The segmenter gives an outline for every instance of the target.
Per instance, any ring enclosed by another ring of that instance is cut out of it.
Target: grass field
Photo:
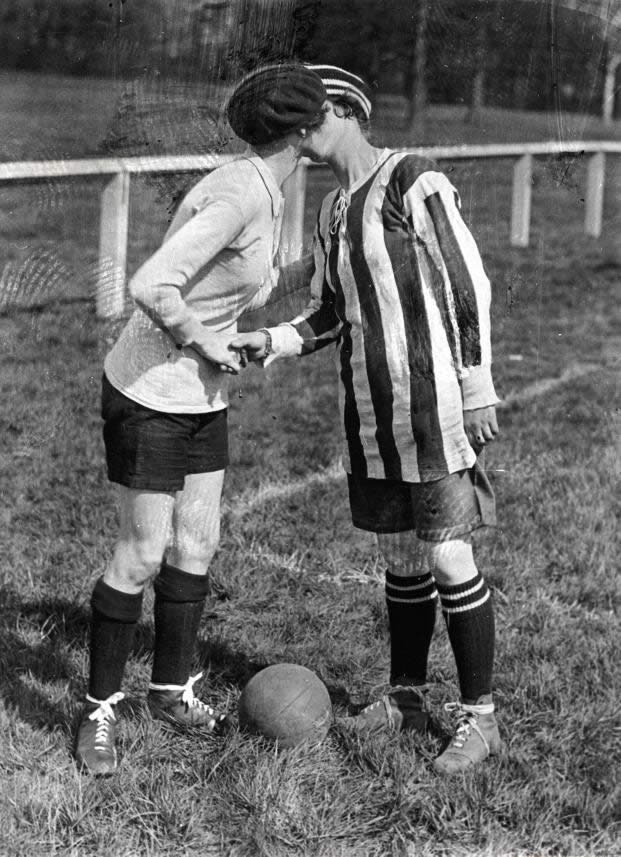
[[[615,857],[621,853],[621,728],[619,722],[619,465],[621,316],[618,297],[619,268],[601,250],[619,231],[610,208],[602,242],[582,236],[581,163],[546,161],[537,167],[532,246],[520,251],[508,247],[509,185],[507,167],[461,166],[452,173],[493,283],[493,324],[496,384],[504,400],[500,413],[501,433],[487,460],[498,496],[500,527],[477,537],[478,562],[493,590],[498,628],[496,693],[505,753],[462,779],[443,781],[430,768],[447,728],[441,705],[457,696],[456,679],[444,629],[439,621],[430,664],[436,728],[427,738],[400,736],[361,740],[336,726],[321,746],[280,752],[235,730],[226,740],[172,733],[149,720],[142,705],[151,662],[152,630],[149,595],[126,680],[121,739],[124,762],[117,777],[98,782],[78,774],[71,757],[72,730],[85,684],[89,594],[111,551],[115,533],[114,489],[105,482],[98,403],[102,359],[120,325],[96,320],[91,302],[65,304],[48,298],[88,294],[89,272],[96,256],[97,196],[87,184],[11,188],[0,201],[4,287],[46,307],[19,309],[6,300],[0,320],[1,452],[3,559],[0,569],[0,856],[71,857],[299,857]],[[209,673],[200,686],[221,705],[234,706],[245,681],[261,666],[282,661],[302,662],[327,684],[337,715],[363,704],[387,675],[387,637],[381,566],[370,537],[352,529],[340,471],[334,369],[325,353],[261,372],[253,367],[235,383],[231,409],[232,464],[226,479],[222,543],[211,572],[211,589],[200,636],[199,664]],[[10,115],[2,158],[87,155],[108,134],[115,95],[105,85],[19,77],[6,81],[0,115]],[[146,183],[133,196],[129,270],[162,238],[170,189]],[[437,142],[478,133],[452,111],[436,109]],[[544,117],[508,117],[489,126],[543,140]],[[326,180],[319,177],[308,198],[312,209]],[[41,131],[43,113],[51,122],[48,138]]]

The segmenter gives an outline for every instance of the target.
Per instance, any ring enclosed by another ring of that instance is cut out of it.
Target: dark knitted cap
[[[294,63],[284,63],[262,67],[252,72],[242,79],[233,92],[227,106],[227,117],[234,132],[242,139],[252,145],[268,143],[283,137],[311,122],[316,121],[328,96],[320,75],[302,65]]]
[[[326,89],[329,99],[333,101],[343,101],[356,104],[361,108],[366,118],[369,119],[372,109],[370,88],[362,78],[348,71],[334,65],[309,65],[306,67],[320,76]]]

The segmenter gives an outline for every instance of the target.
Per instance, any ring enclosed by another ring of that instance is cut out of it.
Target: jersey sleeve
[[[342,324],[336,312],[335,301],[335,294],[328,281],[326,274],[326,253],[318,225],[313,240],[312,265],[309,259],[306,268],[306,276],[310,276],[310,288],[311,296],[309,302],[303,311],[291,321],[269,329],[272,337],[273,354],[269,356],[273,359],[280,357],[310,354],[336,341],[340,334]],[[272,361],[268,358],[265,365]]]
[[[499,401],[494,389],[491,371],[492,362],[490,320],[491,289],[476,243],[461,215],[459,194],[443,173],[428,170],[420,176],[404,197],[405,212],[417,235],[422,241],[433,266],[440,275],[446,333],[449,340],[461,381],[465,409],[474,409],[495,404]]]
[[[305,257],[288,264],[273,268],[271,279],[263,286],[259,290],[245,309],[244,314],[269,307],[304,290],[308,290],[314,271],[314,259],[312,254],[308,253]]]
[[[222,250],[231,244],[244,228],[248,215],[230,199],[213,199],[205,201],[198,211],[179,228],[167,237],[159,249],[140,267],[129,284],[130,293],[138,305],[161,327],[167,330],[178,345],[189,345],[203,327],[199,318],[184,301],[184,293],[191,284]]]

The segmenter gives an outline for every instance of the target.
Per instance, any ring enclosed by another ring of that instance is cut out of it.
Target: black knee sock
[[[142,593],[135,595],[124,593],[106,584],[101,577],[96,583],[91,598],[92,615],[91,620],[89,696],[98,700],[104,700],[120,689],[124,671],[134,638],[136,626],[141,614],[142,604]]]
[[[442,609],[456,663],[462,699],[464,703],[475,704],[480,696],[491,694],[494,653],[495,626],[493,608],[489,590],[483,578],[478,572],[474,578],[456,586],[437,586],[441,601]]]
[[[151,681],[156,684],[185,685],[190,675],[194,654],[194,648],[208,587],[207,576],[188,573],[164,562],[154,582],[155,599],[154,608],[155,632],[155,646]]]
[[[399,576],[386,571],[386,600],[389,620],[391,644],[391,666],[390,675],[391,683],[402,683],[406,681],[412,684],[420,685],[425,684],[429,650],[434,629],[436,616],[436,591],[434,579],[430,573],[415,577],[407,577]]]

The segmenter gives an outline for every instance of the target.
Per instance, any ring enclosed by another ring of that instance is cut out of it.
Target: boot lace
[[[111,724],[117,720],[112,707],[117,704],[124,698],[124,693],[120,692],[116,692],[105,700],[96,700],[87,695],[88,702],[98,703],[98,708],[88,715],[90,720],[97,722],[95,737],[95,745],[96,749],[106,749],[109,742],[109,732]]]
[[[202,672],[194,676],[190,676],[185,685],[168,685],[152,683],[149,686],[151,691],[182,693],[179,702],[186,706],[186,710],[193,710],[205,714],[209,719],[208,728],[212,730],[217,726],[221,725],[226,720],[226,716],[222,714],[216,715],[215,710],[194,695],[193,685],[202,678],[203,674]]]
[[[205,712],[210,716],[214,716],[214,710],[209,706],[194,695],[193,685],[202,678],[203,674],[202,672],[194,676],[191,676],[183,687],[182,692],[181,701],[189,708],[194,708]]]
[[[445,711],[453,714],[456,720],[456,727],[455,734],[450,745],[458,749],[462,749],[468,740],[473,730],[477,733],[484,745],[489,750],[488,742],[479,727],[477,722],[479,713],[487,713],[487,711],[479,711],[473,710],[462,703],[456,702],[445,703]],[[493,706],[489,706],[490,711],[493,711]]]
[[[416,697],[421,698],[422,694],[422,688],[414,685],[384,685],[376,686],[372,691],[372,695],[381,694],[377,700],[364,708],[364,712],[369,712],[374,711],[381,707],[385,709],[386,716],[389,722],[392,722],[394,715],[391,699],[392,693],[405,691],[413,693]]]

